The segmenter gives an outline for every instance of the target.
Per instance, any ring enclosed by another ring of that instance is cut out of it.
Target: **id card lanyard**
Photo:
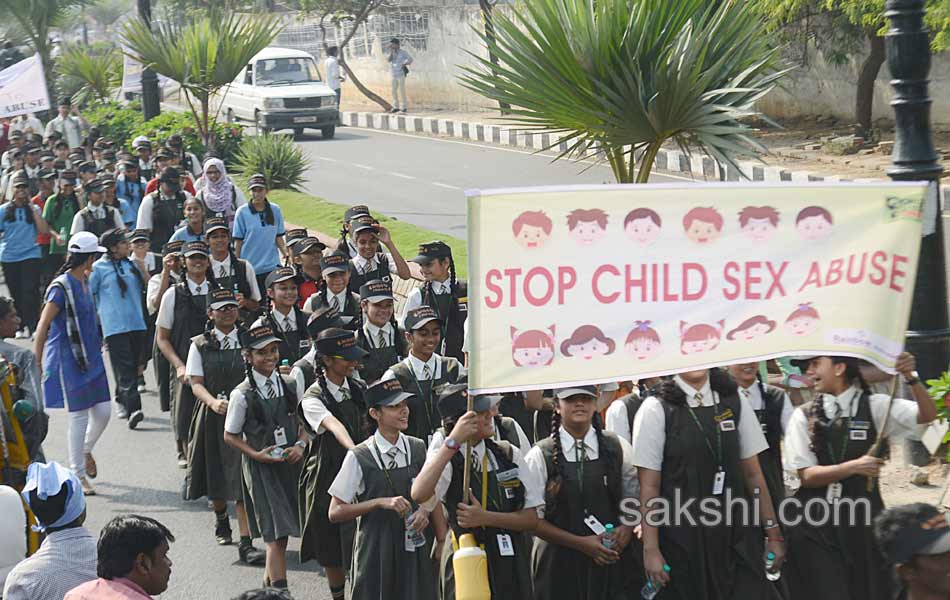
[[[410,494],[402,494],[398,491],[390,474],[390,470],[386,465],[375,439],[372,441],[372,448],[380,466],[394,494],[398,496],[402,496],[407,498],[411,498]],[[407,457],[407,462],[411,465],[408,443],[404,438],[404,445],[403,450]],[[411,482],[413,477],[409,477]]]
[[[840,464],[846,454],[849,442],[849,431],[851,422],[853,418],[854,408],[854,404],[860,393],[856,391],[849,404],[848,413],[844,421],[844,425],[840,449],[840,453],[836,456],[834,450],[830,441],[826,441],[827,449],[830,456],[834,464]],[[836,423],[841,420],[840,409],[836,400],[835,407],[836,412],[832,424]]]
[[[409,364],[409,371],[414,383],[420,398],[422,398],[425,411],[427,430],[431,432],[433,430],[432,423],[432,409],[431,411],[432,400],[431,396],[435,385],[435,372],[433,371],[432,377],[428,394],[424,394],[419,381],[410,362]]]
[[[722,443],[721,431],[719,426],[715,426],[716,448],[714,449],[706,431],[693,409],[687,401],[686,405],[687,409],[700,433],[710,453],[715,460],[718,467],[714,480],[713,487],[713,495],[719,495],[723,493],[725,478],[725,472],[723,464]],[[714,391],[712,394],[714,411],[717,416],[719,414],[718,407],[718,394]]]

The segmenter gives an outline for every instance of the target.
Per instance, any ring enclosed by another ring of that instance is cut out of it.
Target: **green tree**
[[[873,103],[875,83],[886,58],[884,36],[887,26],[884,15],[886,0],[752,0],[753,5],[766,21],[770,29],[780,31],[786,40],[795,39],[803,41],[803,54],[807,53],[807,47],[812,44],[834,64],[841,64],[856,56],[862,57],[855,89],[854,119],[865,132],[871,131],[873,123]],[[946,0],[928,0],[926,22],[932,33],[932,51],[938,52],[950,47],[950,3]]]
[[[558,157],[577,155],[595,147],[602,149],[618,183],[646,182],[660,147],[670,139],[687,152],[697,148],[738,169],[737,158],[763,149],[747,135],[750,129],[739,120],[756,114],[752,104],[771,90],[785,71],[777,68],[778,52],[770,43],[760,19],[746,8],[745,0],[725,0],[716,6],[705,0],[600,0],[591,3],[572,0],[527,0],[510,16],[495,14],[495,41],[482,34],[483,43],[499,58],[499,65],[473,54],[477,65],[466,69],[461,79],[464,86],[491,100],[508,103],[513,107],[506,119],[529,129],[564,133],[569,149]]]
[[[131,56],[156,72],[178,82],[197,124],[204,146],[213,148],[214,139],[210,134],[214,119],[211,113],[211,98],[220,90],[226,87],[242,72],[253,56],[268,46],[280,30],[281,25],[278,17],[267,15],[238,16],[232,13],[227,17],[213,11],[205,17],[186,24],[170,23],[161,24],[154,32],[141,20],[128,21],[122,27],[121,36]]]
[[[123,66],[120,52],[114,47],[104,48],[95,48],[83,45],[67,46],[57,62],[57,70],[60,76],[60,90],[72,96],[74,103],[84,106],[109,100],[121,83]]]
[[[132,0],[99,0],[94,4],[90,5],[85,13],[104,29],[110,27],[123,16],[133,11],[134,8]]]

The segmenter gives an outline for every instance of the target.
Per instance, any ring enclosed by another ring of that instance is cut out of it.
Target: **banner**
[[[624,380],[790,355],[831,354],[864,358],[890,372],[902,347],[910,310],[921,236],[921,217],[928,186],[919,183],[801,185],[719,184],[580,186],[468,192],[470,387],[479,394]]]
[[[9,117],[48,110],[50,105],[43,68],[39,55],[34,55],[0,71],[0,117]]]

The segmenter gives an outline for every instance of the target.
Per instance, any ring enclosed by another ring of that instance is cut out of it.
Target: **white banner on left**
[[[0,117],[10,117],[47,110],[50,108],[43,68],[39,55],[34,55],[0,71]]]

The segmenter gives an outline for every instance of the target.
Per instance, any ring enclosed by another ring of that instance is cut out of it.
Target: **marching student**
[[[441,341],[441,323],[435,310],[428,306],[421,306],[408,311],[405,318],[406,338],[409,344],[408,357],[389,368],[382,378],[397,378],[405,388],[415,395],[409,400],[410,408],[409,427],[405,434],[424,440],[429,444],[432,440],[432,435],[442,422],[438,405],[438,388],[445,384],[455,383],[466,374],[466,370],[455,358],[441,356],[436,351]]]
[[[181,281],[165,291],[162,297],[156,322],[156,341],[158,348],[169,363],[172,387],[171,396],[172,424],[178,448],[178,464],[180,468],[187,468],[185,456],[191,419],[194,411],[195,399],[187,380],[186,361],[192,338],[204,332],[207,319],[207,297],[210,285],[206,277],[208,262],[208,247],[203,241],[187,242],[182,247],[184,266]]]
[[[620,524],[621,504],[625,499],[638,499],[639,489],[631,445],[617,435],[603,430],[595,407],[599,396],[597,386],[580,386],[556,390],[557,405],[550,437],[541,441],[527,453],[525,460],[535,479],[545,484],[545,505],[542,519],[537,523],[533,565],[535,600],[561,598],[574,600],[636,597],[644,582],[639,543],[635,539],[633,527]]]
[[[143,199],[146,193],[145,190],[147,183],[146,179],[141,176],[140,166],[137,160],[132,159],[122,162],[123,172],[117,176],[115,190],[118,197],[126,200],[129,207],[129,214],[133,220],[130,227],[134,227],[137,221],[139,210]]]
[[[409,267],[393,242],[389,231],[371,217],[365,216],[351,221],[352,236],[358,252],[357,256],[350,259],[349,268],[350,274],[348,286],[351,292],[357,293],[365,282],[376,279],[391,283],[391,274],[397,274],[400,278],[408,280],[411,276]],[[380,252],[380,243],[387,247],[390,252]]]
[[[316,238],[312,237],[304,237],[289,247],[291,248],[293,265],[297,272],[298,294],[298,306],[303,310],[310,297],[323,289],[324,285],[320,263],[325,245]]]
[[[259,310],[261,293],[253,266],[247,261],[236,257],[231,248],[230,230],[226,221],[219,217],[210,217],[205,220],[204,226],[206,239],[210,250],[210,264],[208,277],[214,289],[231,289],[238,300],[242,321],[248,323],[254,319],[250,318]]]
[[[162,257],[149,251],[149,235],[147,231],[141,230],[135,230],[130,234],[131,254],[129,258],[142,275],[145,286],[142,293],[146,331],[139,357],[138,380],[138,391],[143,394],[146,390],[144,373],[152,354],[152,349],[154,345],[156,311],[152,310],[148,301],[148,286],[151,282],[151,278],[162,272]]]
[[[287,588],[286,553],[288,538],[299,536],[297,482],[307,437],[298,420],[296,411],[298,404],[291,382],[281,376],[277,370],[279,341],[267,326],[259,326],[248,331],[242,343],[246,377],[230,394],[225,418],[224,439],[226,443],[242,452],[243,481],[252,506],[255,520],[251,525],[252,534],[259,533],[266,546],[265,587]]]
[[[48,262],[44,266],[44,273],[51,278],[56,271],[61,267],[65,258],[69,234],[74,216],[82,207],[75,188],[77,173],[72,169],[61,172],[58,192],[47,199],[43,209],[43,218],[47,221],[50,231],[58,233],[55,237],[51,235]]]
[[[413,394],[404,391],[397,380],[378,381],[367,388],[366,397],[370,427],[375,430],[371,437],[347,451],[339,472],[329,488],[330,499],[329,520],[336,523],[356,520],[351,577],[351,599],[356,600],[379,600],[390,597],[425,600],[435,600],[437,596],[436,570],[430,557],[432,539],[425,536],[430,511],[437,506],[434,497],[427,506],[415,506],[410,499],[411,483],[421,470],[426,458],[426,448],[423,441],[402,434],[408,425],[409,408],[406,400]]]
[[[285,245],[288,251],[284,258],[284,266],[293,266],[292,258],[294,246],[300,241],[307,237],[307,230],[303,228],[292,229],[286,230],[284,237]]]
[[[237,209],[233,226],[234,254],[248,261],[254,268],[258,280],[259,288],[266,288],[265,283],[267,275],[282,264],[282,256],[289,255],[284,241],[285,227],[280,207],[267,199],[267,188],[265,176],[256,173],[250,179],[248,184],[252,195],[251,202]]]
[[[885,436],[885,442],[917,431],[936,417],[936,406],[915,371],[916,361],[913,355],[903,351],[898,357],[895,368],[911,388],[915,401],[891,398],[886,394],[872,394],[861,374],[859,359],[838,356],[818,356],[801,358],[794,361],[814,383],[817,398],[795,409],[786,429],[784,458],[786,470],[796,473],[802,482],[796,496],[803,503],[814,499],[827,501],[833,507],[842,500],[857,501],[849,513],[854,519],[841,526],[831,520],[821,525],[806,519],[787,530],[791,558],[783,571],[792,597],[812,600],[847,599],[891,599],[889,582],[883,558],[873,537],[871,522],[884,508],[877,479],[884,460],[869,453],[880,436]],[[870,515],[863,507],[870,505]]]
[[[94,263],[89,280],[89,289],[95,300],[103,335],[108,346],[115,384],[116,415],[121,419],[128,419],[128,427],[134,430],[143,419],[141,398],[138,389],[139,360],[147,329],[144,314],[144,297],[145,281],[139,269],[129,260],[130,246],[126,229],[110,229],[100,237],[100,245],[106,249],[106,254]]]
[[[322,274],[325,285],[306,302],[303,308],[304,312],[312,313],[323,307],[330,307],[339,311],[342,320],[349,326],[358,326],[361,315],[360,300],[358,295],[349,291],[348,286],[349,278],[348,261],[344,255],[337,253],[333,253],[322,257],[320,262]]]
[[[168,242],[163,249],[161,272],[151,276],[147,284],[146,299],[146,306],[152,320],[157,320],[157,314],[163,297],[166,291],[181,280],[181,253],[182,242]],[[157,336],[153,332],[152,337],[151,353],[155,364],[155,373],[159,396],[160,408],[164,413],[170,410],[172,379],[170,365],[157,344]]]
[[[450,246],[441,241],[435,241],[420,245],[418,256],[410,260],[419,264],[425,281],[421,288],[415,288],[408,296],[404,307],[403,320],[408,311],[422,305],[432,306],[437,312],[442,326],[442,342],[439,353],[464,361],[464,354],[462,350],[464,339],[464,325],[468,312],[467,282],[457,280],[455,266]]]
[[[329,488],[340,469],[347,451],[368,437],[363,422],[366,412],[365,387],[353,377],[354,369],[366,353],[357,345],[354,333],[343,329],[331,328],[321,332],[316,341],[316,383],[307,390],[300,403],[298,411],[312,440],[308,448],[307,459],[300,481],[300,522],[303,527],[300,550],[300,561],[304,562],[315,559],[325,570],[332,600],[343,600],[346,570],[350,565],[355,527],[353,523],[331,523],[328,515],[330,501]]]
[[[296,273],[292,267],[279,267],[267,275],[263,315],[257,320],[257,324],[266,324],[280,340],[279,348],[282,365],[285,361],[290,365],[294,364],[310,351],[311,341],[307,331],[307,315],[296,306],[297,296]],[[282,369],[282,374],[290,374],[288,369],[285,373]]]
[[[196,241],[203,241],[205,238],[205,212],[203,204],[196,197],[188,197],[185,201],[183,207],[183,213],[185,222],[182,226],[178,227],[172,235],[169,241],[181,241],[185,242]]]
[[[157,190],[147,193],[140,206],[137,217],[136,228],[150,231],[151,251],[156,252],[161,251],[162,247],[169,240],[184,218],[184,209],[185,201],[192,195],[181,189],[181,174],[175,167],[165,167],[157,179]]]
[[[207,497],[215,514],[215,535],[218,545],[231,545],[232,535],[227,509],[227,502],[234,502],[240,536],[238,551],[240,561],[247,564],[262,564],[266,553],[252,546],[247,512],[243,500],[240,452],[225,442],[224,435],[229,393],[244,380],[246,374],[242,354],[240,330],[237,325],[238,311],[237,299],[230,289],[216,289],[209,294],[209,330],[192,339],[186,365],[186,373],[197,402],[189,437],[186,499],[193,500]]]
[[[784,540],[757,456],[768,446],[748,399],[738,396],[736,384],[720,369],[683,372],[656,388],[657,395],[645,399],[634,421],[634,462],[639,470],[640,506],[647,508],[641,527],[646,577],[664,599],[704,599],[767,598],[768,588],[765,572],[765,551],[775,554],[773,569],[781,569],[785,554]],[[672,505],[691,504],[693,520],[656,527],[649,512],[657,497]],[[750,524],[743,506],[727,499],[743,499],[750,505],[757,493],[761,527]],[[714,527],[701,526],[699,504],[711,504],[719,525]]]
[[[103,202],[104,206],[111,207],[113,210],[118,211],[124,227],[129,227],[134,228],[135,224],[135,216],[131,215],[128,201],[117,196],[115,192],[115,180],[113,175],[109,173],[103,173],[98,175],[103,187]]]
[[[434,497],[445,505],[452,534],[452,545],[446,545],[442,555],[442,599],[451,600],[455,599],[455,582],[452,559],[455,547],[462,534],[472,533],[487,555],[489,583],[494,597],[522,600],[532,599],[531,552],[524,532],[533,530],[538,522],[537,507],[544,505],[543,483],[537,481],[520,451],[509,443],[492,441],[493,430],[489,399],[486,395],[474,398],[472,411],[468,411],[464,384],[446,385],[440,393],[438,408],[445,430],[451,432],[444,441],[434,439],[428,450],[425,465],[412,483],[412,500],[424,504]],[[464,470],[464,455],[458,451],[467,443],[472,444],[472,471],[468,490],[463,490]]]
[[[340,234],[340,238],[337,243],[336,252],[343,254],[349,259],[356,257],[359,253],[352,240],[348,237],[351,233],[351,227],[352,221],[358,218],[370,216],[370,211],[366,205],[353,205],[344,212],[343,225]]]
[[[86,205],[76,213],[71,224],[70,235],[74,235],[78,232],[85,231],[92,233],[97,238],[110,229],[120,229],[124,227],[121,214],[118,209],[105,205],[105,187],[102,181],[98,179],[93,179],[83,185],[83,190],[86,200]]]
[[[311,314],[307,323],[307,331],[311,341],[310,351],[291,366],[290,377],[294,380],[298,397],[302,398],[306,390],[316,382],[317,349],[315,343],[321,332],[329,328],[344,328],[344,324],[339,317],[339,312],[328,307],[324,307]]]
[[[362,327],[357,331],[359,345],[369,353],[358,370],[364,382],[371,383],[377,381],[391,367],[405,358],[408,352],[405,334],[397,324],[394,314],[394,300],[390,283],[380,280],[370,280],[363,284],[359,290],[363,312]]]
[[[22,313],[23,331],[18,337],[28,338],[37,326],[39,301],[38,297],[41,268],[41,251],[36,242],[38,233],[49,233],[48,225],[41,215],[38,207],[30,202],[29,182],[22,171],[15,174],[12,179],[13,193],[13,200],[5,203],[0,210],[0,231],[3,235],[0,245],[0,259],[5,281],[16,304]]]
[[[205,214],[209,217],[214,216],[224,218],[229,227],[233,224],[236,212],[239,207],[247,204],[246,196],[233,181],[228,174],[223,161],[215,156],[205,160],[203,173],[198,181],[198,192],[196,196],[205,209]]]

